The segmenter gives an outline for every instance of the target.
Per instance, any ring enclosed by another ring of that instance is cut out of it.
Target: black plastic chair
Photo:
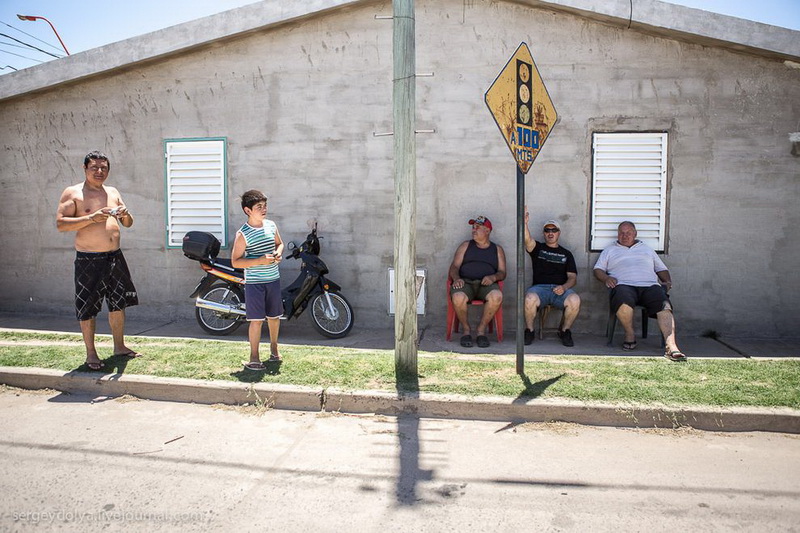
[[[607,338],[607,346],[613,345],[613,338],[617,323],[617,318],[615,313],[609,309],[609,312],[607,324],[607,330],[606,334]],[[641,338],[647,338],[648,332],[648,317],[646,308],[637,305],[633,313],[637,309],[641,309],[641,315],[642,331]]]
[[[609,306],[609,310],[606,335],[607,337],[607,346],[613,345],[613,338],[617,323],[617,318],[615,313],[611,311]],[[634,308],[634,315],[636,310],[637,309],[641,309],[641,324],[642,331],[641,338],[647,338],[648,330],[648,318],[656,319],[656,316],[650,317],[648,316],[646,308],[638,305]],[[661,339],[661,347],[665,346],[665,340],[662,334]],[[662,285],[668,298],[669,296],[666,288]],[[610,305],[610,290],[609,292],[609,305]]]

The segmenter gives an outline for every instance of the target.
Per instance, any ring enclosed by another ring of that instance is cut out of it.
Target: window
[[[223,247],[226,246],[227,225],[226,201],[226,140],[222,138],[208,139],[169,139],[164,141],[167,209],[167,247],[180,247],[184,235],[189,231],[201,231],[213,233],[220,241]]]
[[[591,216],[591,251],[599,251],[616,240],[618,224],[626,219],[636,223],[639,239],[658,251],[665,251],[667,163],[667,133],[594,133],[593,138],[593,178]]]

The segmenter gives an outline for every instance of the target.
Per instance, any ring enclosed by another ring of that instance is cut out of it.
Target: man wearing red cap
[[[476,331],[477,335],[475,341],[479,347],[489,347],[489,341],[485,331],[502,304],[503,295],[497,283],[506,278],[506,260],[503,248],[490,240],[492,225],[491,221],[483,215],[467,221],[472,227],[472,240],[464,241],[457,249],[448,275],[452,279],[451,296],[453,306],[464,333],[460,340],[461,345],[465,347],[473,347],[472,330],[468,321],[468,303],[475,299],[484,300],[483,313]]]

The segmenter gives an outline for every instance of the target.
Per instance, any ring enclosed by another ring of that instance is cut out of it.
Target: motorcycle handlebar
[[[295,259],[299,257],[302,252],[309,252],[315,255],[319,255],[320,248],[319,239],[322,239],[316,235],[316,226],[307,236],[304,242],[299,244],[293,240],[290,244],[291,254],[288,256]]]

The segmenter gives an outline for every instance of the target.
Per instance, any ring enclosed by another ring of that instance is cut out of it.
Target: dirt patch
[[[251,416],[261,416],[272,409],[274,405],[274,396],[270,396],[267,398],[261,398],[253,389],[248,395],[248,397],[252,397],[255,401],[242,404],[228,405],[230,404],[211,404],[212,409],[237,412],[244,415]]]
[[[672,428],[619,428],[620,430],[629,431],[640,433],[658,435],[676,437],[688,437],[701,438],[712,434],[716,436],[723,436],[730,437],[734,434],[723,432],[714,432],[696,429],[689,426],[680,426]],[[742,436],[738,432],[736,436]]]
[[[245,404],[230,405],[226,404],[212,404],[210,407],[216,410],[230,411],[249,416],[261,416],[271,409],[265,405],[258,405],[247,403]]]
[[[129,394],[126,394],[121,396],[114,399],[114,401],[116,401],[122,403],[126,403],[144,401],[142,399]]]
[[[578,435],[580,431],[590,427],[573,423],[557,421],[552,421],[550,422],[526,422],[518,425],[513,428],[513,432],[544,431],[561,435]]]

